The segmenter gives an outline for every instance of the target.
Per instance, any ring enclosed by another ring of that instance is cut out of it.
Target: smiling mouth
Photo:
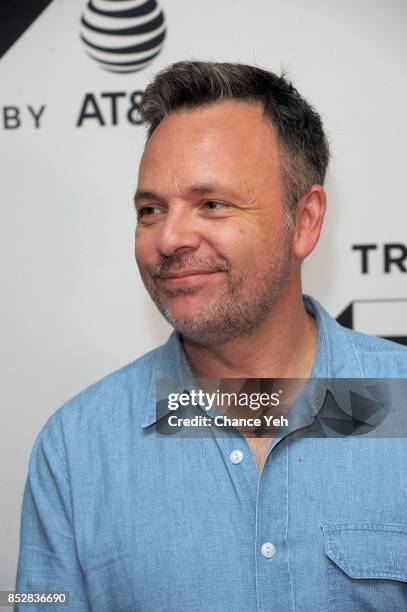
[[[169,273],[167,275],[158,277],[159,282],[170,287],[192,287],[202,285],[214,277],[223,272],[218,270],[182,270]]]

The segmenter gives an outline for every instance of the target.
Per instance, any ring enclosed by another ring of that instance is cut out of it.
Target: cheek
[[[229,261],[231,265],[235,267],[246,266],[249,262],[254,260],[259,249],[258,232],[253,228],[234,224],[219,229],[212,237],[212,244],[218,254],[222,256]]]
[[[154,262],[157,257],[156,241],[153,235],[146,234],[142,231],[136,229],[135,236],[135,254],[136,260],[139,266],[147,265],[150,263]]]

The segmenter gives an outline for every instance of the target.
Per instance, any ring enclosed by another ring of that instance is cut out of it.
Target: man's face
[[[292,262],[291,246],[292,234],[287,228],[279,150],[273,128],[259,105],[238,101],[225,101],[212,106],[171,114],[162,121],[151,136],[141,160],[136,201],[138,220],[136,234],[136,260],[144,283],[150,295],[165,318],[190,342],[205,345],[221,344],[249,334],[266,319],[288,284]]]

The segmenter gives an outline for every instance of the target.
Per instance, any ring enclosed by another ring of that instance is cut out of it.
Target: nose
[[[172,256],[182,249],[188,249],[195,250],[199,247],[201,240],[197,219],[195,219],[192,211],[179,208],[168,211],[166,218],[160,229],[157,243],[157,247],[161,255],[168,257]]]

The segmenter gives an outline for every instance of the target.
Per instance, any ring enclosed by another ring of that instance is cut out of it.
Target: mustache
[[[182,255],[165,259],[153,268],[152,273],[153,277],[165,278],[172,273],[184,270],[188,270],[192,269],[196,271],[227,272],[229,268],[227,264],[224,260],[218,260],[212,257],[204,258],[191,257],[190,255]]]

